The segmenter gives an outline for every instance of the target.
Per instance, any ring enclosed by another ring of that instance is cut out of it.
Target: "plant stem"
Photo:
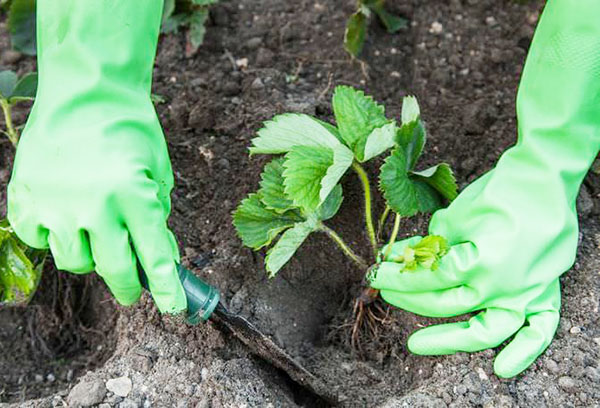
[[[376,259],[378,250],[378,245],[372,218],[372,206],[371,191],[369,179],[367,174],[362,166],[358,162],[353,162],[352,166],[361,181],[363,187],[365,206],[365,216],[366,226],[370,242],[373,250],[373,254]]]
[[[380,238],[386,221],[389,214],[391,210],[391,206],[386,205],[385,209],[379,220],[378,225],[377,236],[379,240]]]
[[[344,253],[349,258],[358,266],[362,269],[367,270],[368,266],[367,262],[361,257],[354,252],[343,240],[336,232],[325,225],[321,223],[319,226],[319,230],[326,233],[338,246]]]
[[[18,142],[19,137],[18,133],[13,124],[12,117],[12,111],[10,103],[6,100],[0,98],[0,105],[3,111],[6,125],[7,131],[5,132],[12,144],[16,147]]]
[[[395,213],[395,216],[394,225],[386,251],[384,256],[384,260],[387,260],[391,252],[393,244],[394,244],[398,235],[401,216],[397,213]]]

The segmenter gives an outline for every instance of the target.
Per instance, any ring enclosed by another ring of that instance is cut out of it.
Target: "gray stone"
[[[576,389],[577,385],[575,380],[570,377],[566,376],[563,376],[559,378],[558,383],[560,387],[564,390],[568,392],[574,392]]]
[[[97,380],[95,381],[83,381],[74,386],[67,398],[68,406],[77,407],[86,407],[98,404],[102,401],[106,394],[106,388],[102,381]]]
[[[131,379],[125,376],[111,379],[106,382],[106,388],[113,393],[118,396],[122,397],[126,397],[131,391],[133,385]]]

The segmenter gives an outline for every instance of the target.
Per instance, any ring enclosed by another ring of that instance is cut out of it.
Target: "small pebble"
[[[53,373],[49,373],[46,377],[46,380],[51,383],[53,383],[56,379],[55,375]]]
[[[258,78],[255,78],[251,85],[251,88],[255,90],[259,90],[264,88],[264,84],[260,77],[256,77]]]
[[[431,25],[429,32],[432,34],[441,34],[443,31],[443,25],[440,23],[436,21],[434,21]]]
[[[570,377],[566,376],[563,376],[559,378],[558,383],[561,388],[568,392],[574,392],[576,388],[576,384],[575,380]]]
[[[484,368],[479,367],[475,369],[480,379],[484,381],[488,380],[488,376],[487,375],[483,369]]]
[[[493,26],[497,23],[494,17],[493,16],[490,16],[486,17],[485,21],[488,26]]]
[[[111,379],[106,382],[106,388],[112,392],[116,395],[121,397],[125,397],[131,392],[132,388],[132,380],[125,376]]]
[[[237,67],[241,69],[246,69],[248,66],[248,58],[240,58],[235,61]]]
[[[44,378],[41,374],[35,374],[34,379],[36,383],[40,383],[43,382]]]
[[[581,328],[578,326],[574,326],[570,329],[570,333],[573,334],[579,334],[581,332]]]

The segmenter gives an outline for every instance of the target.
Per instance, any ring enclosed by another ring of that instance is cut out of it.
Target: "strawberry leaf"
[[[12,95],[18,80],[17,74],[12,71],[7,70],[0,72],[0,98],[9,99]]]
[[[28,55],[36,55],[36,17],[35,0],[13,0],[10,7],[8,15],[8,27],[10,34],[12,47],[16,50]]]
[[[415,97],[410,96],[404,98],[402,109],[402,125],[396,135],[395,143],[404,149],[409,161],[407,161],[407,170],[413,170],[422,153],[426,140],[426,132],[423,124],[420,118],[420,110]]]
[[[293,200],[294,204],[310,212],[316,210],[321,202],[320,198],[321,182],[334,162],[334,153],[331,149],[322,147],[296,146],[285,156],[284,169],[283,173],[285,190],[286,195]]]
[[[206,31],[205,24],[208,18],[209,14],[208,9],[204,8],[193,11],[189,21],[189,30],[188,34],[189,38],[189,42],[191,46],[191,50],[188,52],[194,53],[202,45]]]
[[[348,19],[344,36],[344,47],[347,52],[355,58],[359,56],[363,48],[366,37],[368,18],[360,9]]]
[[[6,220],[0,221],[0,307],[10,305],[8,306],[22,305],[27,304],[35,292],[39,283],[47,251],[43,250],[37,250],[29,247],[19,240]]]
[[[281,237],[277,243],[269,250],[265,262],[267,271],[270,278],[274,277],[277,273],[289,260],[310,234],[317,229],[317,220],[313,218],[297,224],[292,228],[287,230]]]
[[[336,120],[340,134],[345,143],[354,153],[355,158],[361,162],[365,161],[364,156],[365,147],[367,139],[373,130],[389,123],[385,116],[384,107],[377,104],[370,96],[366,96],[364,92],[347,86],[338,86],[335,90],[332,103]]]
[[[38,77],[37,73],[28,73],[18,80],[12,93],[9,99],[9,103],[13,104],[20,101],[29,100],[33,100],[36,94],[38,81]]]
[[[388,32],[392,34],[403,28],[407,26],[407,20],[398,16],[396,16],[388,12],[385,8],[385,0],[363,0],[363,4],[370,8],[372,11],[376,13],[380,20],[386,28]]]
[[[404,267],[403,271],[411,271],[415,270],[419,267],[435,271],[439,266],[440,259],[449,252],[450,246],[444,237],[435,235],[429,235],[420,240],[417,244],[405,247],[403,255],[400,258],[392,261],[398,261],[404,263]]]
[[[268,209],[261,200],[260,194],[256,193],[250,195],[240,203],[233,216],[233,222],[239,236],[245,245],[256,250],[270,244],[277,235],[286,229],[292,227],[295,223],[303,220],[296,212],[290,211],[280,214],[275,211]]]
[[[408,159],[404,149],[396,148],[386,160],[381,168],[380,179],[380,188],[383,193],[388,205],[397,213],[402,216],[406,217],[414,215],[419,212],[426,213],[432,212],[442,207],[442,200],[443,196],[439,193],[420,175],[416,176],[408,170]]]
[[[395,142],[396,134],[398,130],[395,123],[391,122],[379,128],[374,129],[368,137],[365,147],[364,154],[364,161],[368,161],[372,158],[377,156],[394,146]]]
[[[275,117],[270,121],[265,122],[265,126],[258,131],[258,136],[252,140],[252,145],[249,150],[251,154],[280,154],[289,152],[294,146],[304,146],[333,148],[340,145],[339,140],[321,122],[314,119],[307,115],[301,114],[283,114]]]
[[[284,168],[283,166],[284,158],[276,158],[265,166],[261,178],[259,193],[261,197],[261,200],[267,209],[272,210],[280,214],[294,208],[293,202],[286,195],[284,189],[284,181],[283,174]]]
[[[413,177],[426,183],[434,189],[445,198],[450,201],[454,200],[458,194],[457,192],[458,188],[456,181],[450,166],[444,162],[428,169],[418,172],[413,172],[411,173]]]
[[[331,192],[327,198],[319,208],[318,211],[318,218],[324,221],[329,219],[333,217],[338,211],[342,203],[343,199],[343,193],[341,185],[337,184]]]
[[[328,168],[326,173],[321,182],[321,188],[319,194],[319,204],[323,203],[347,171],[351,166],[353,161],[353,153],[343,145],[339,145],[333,149],[333,164]]]

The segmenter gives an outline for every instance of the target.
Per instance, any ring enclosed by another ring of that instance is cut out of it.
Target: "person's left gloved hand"
[[[513,339],[498,355],[493,366],[499,377],[512,377],[526,369],[549,346],[559,322],[560,296],[559,276],[572,266],[575,258],[578,239],[576,199],[579,188],[600,147],[600,3],[596,0],[555,0],[547,3],[533,41],[524,71],[517,100],[519,139],[517,145],[504,153],[494,169],[467,187],[449,207],[434,213],[428,233],[445,237],[451,246],[435,271],[421,267],[406,272],[402,263],[382,262],[371,275],[371,286],[381,291],[382,298],[393,305],[417,314],[434,317],[447,317],[481,311],[470,320],[433,326],[417,331],[408,340],[408,348],[416,354],[436,355],[478,351],[497,346],[514,335]],[[415,244],[421,238],[416,237],[393,245],[390,259],[400,260],[406,246]]]

